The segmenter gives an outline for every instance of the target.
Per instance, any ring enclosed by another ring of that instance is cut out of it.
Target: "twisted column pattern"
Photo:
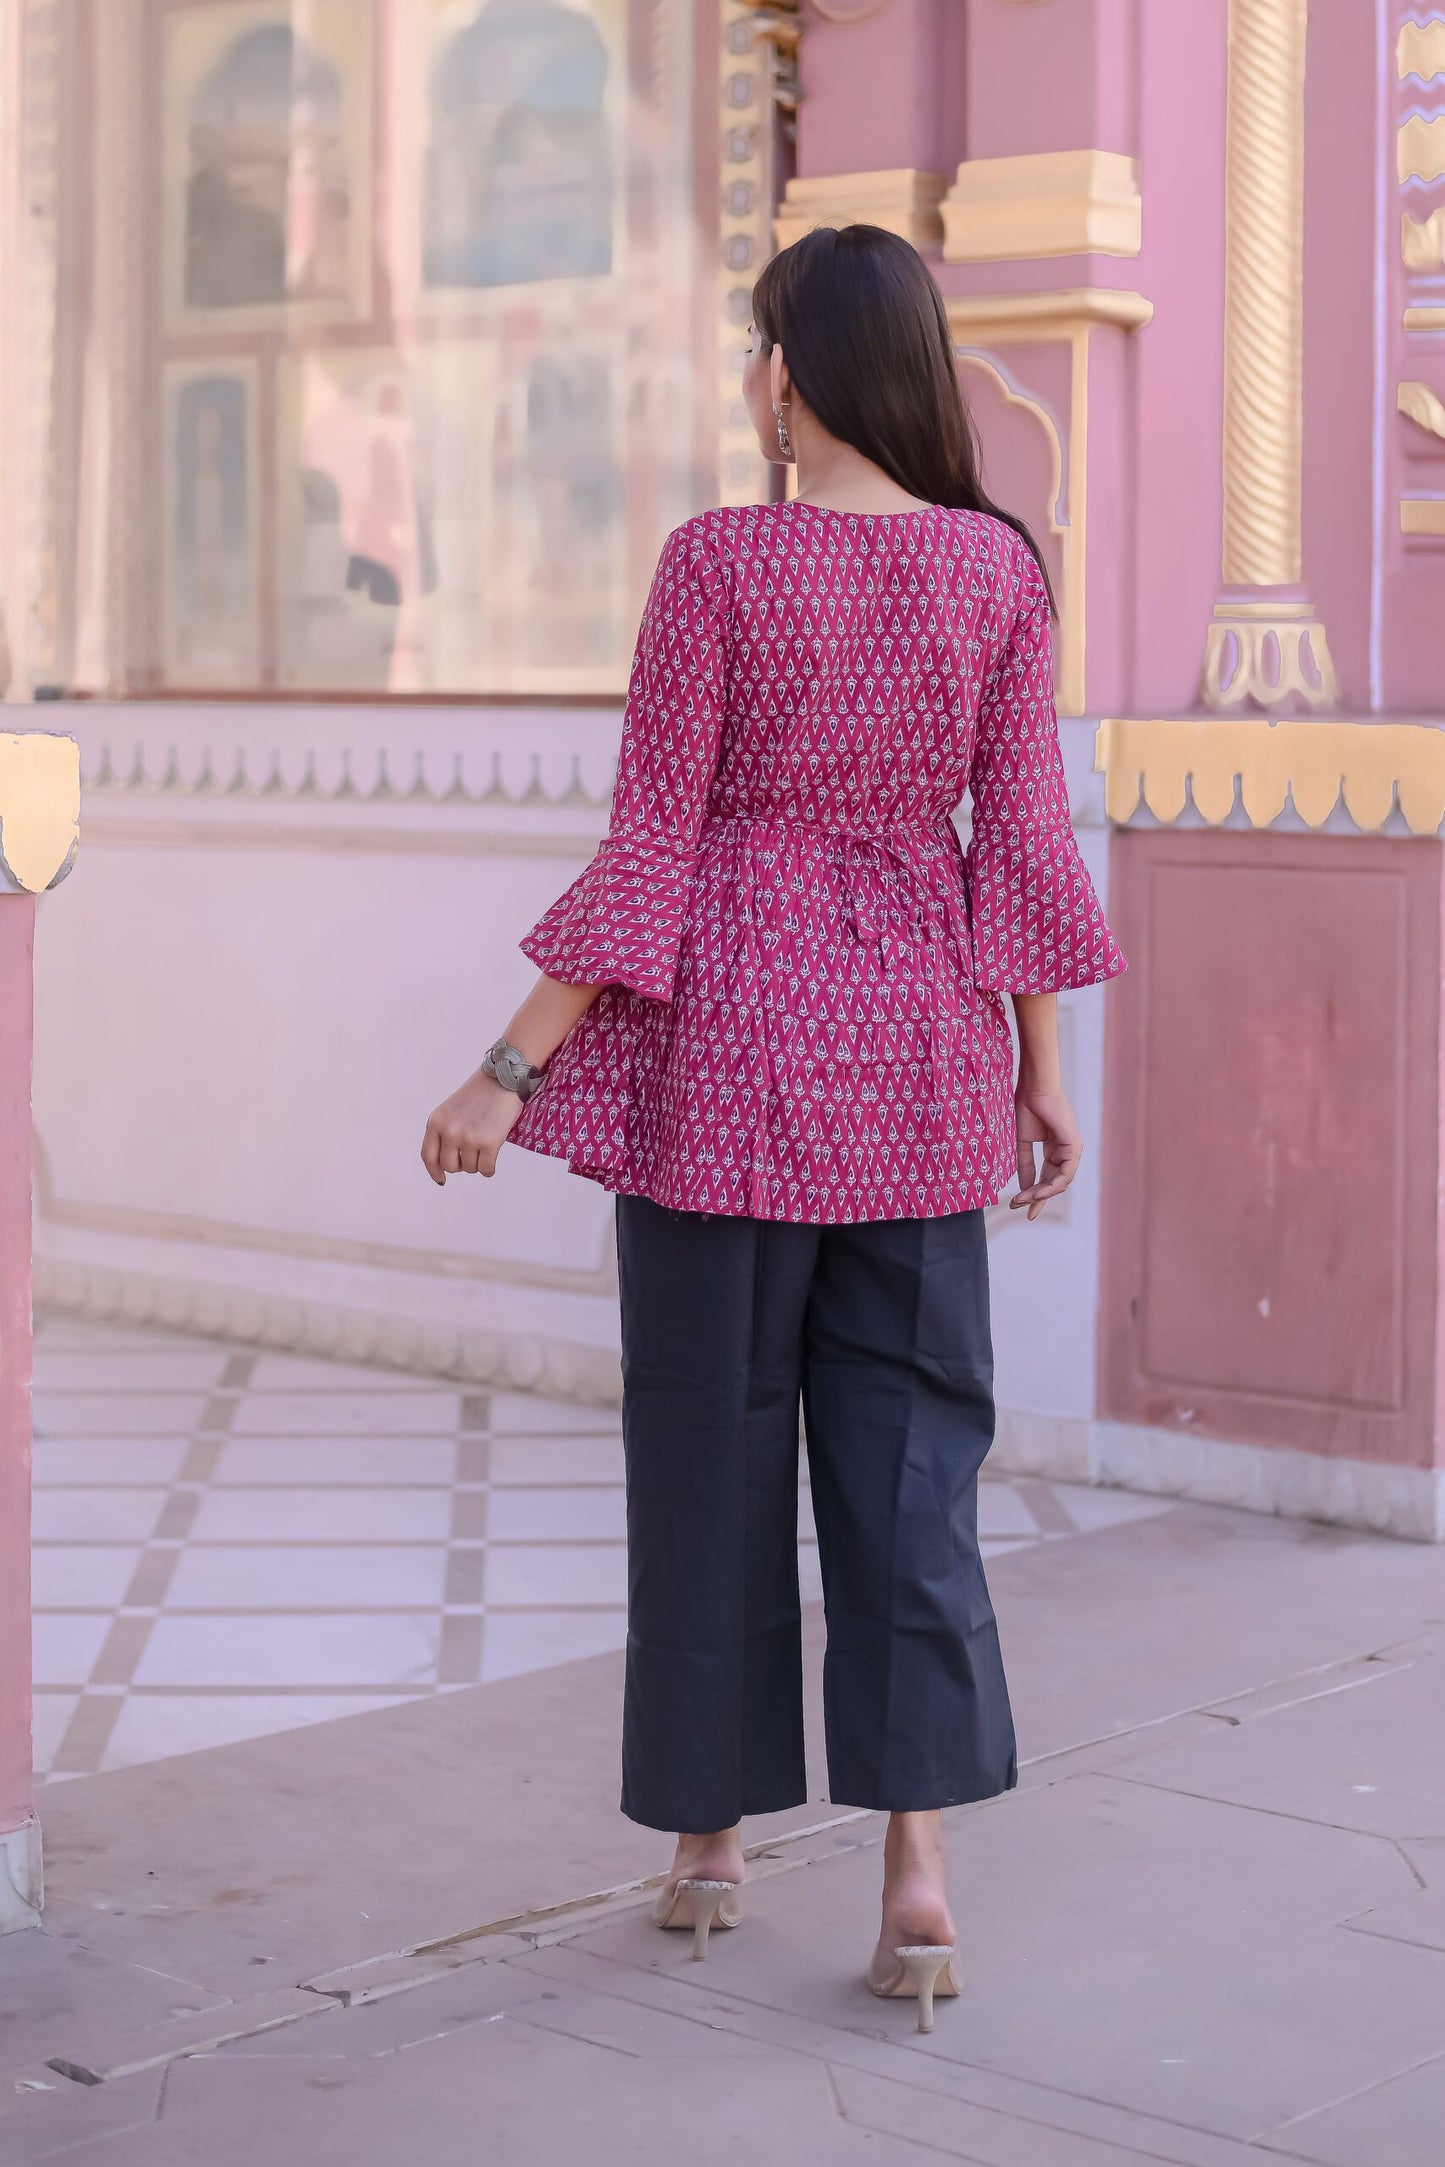
[[[1230,0],[1227,122],[1223,577],[1229,585],[1294,586],[1300,579],[1303,167],[1303,102],[1307,0]]]
[[[1280,711],[1336,705],[1338,688],[1326,634],[1301,590],[1304,79],[1308,0],[1229,0],[1227,92],[1223,579],[1232,596],[1218,604],[1207,635],[1202,690],[1207,705]]]

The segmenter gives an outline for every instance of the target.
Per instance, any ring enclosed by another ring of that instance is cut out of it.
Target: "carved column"
[[[772,484],[771,472],[760,456],[739,386],[747,346],[751,287],[773,247],[773,218],[798,100],[798,47],[803,29],[797,0],[720,0],[720,196],[718,357],[720,370],[719,492],[723,504],[745,504],[765,499]]]
[[[1208,633],[1203,675],[1204,700],[1214,708],[1330,707],[1337,701],[1337,686],[1325,631],[1302,588],[1301,533],[1304,97],[1307,0],[1230,0],[1227,101],[1223,592]]]

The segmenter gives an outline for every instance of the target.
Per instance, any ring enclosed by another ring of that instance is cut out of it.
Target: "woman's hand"
[[[1039,1089],[1021,1083],[1015,1094],[1019,1193],[1010,1199],[1011,1210],[1025,1209],[1030,1222],[1037,1217],[1049,1199],[1061,1194],[1071,1184],[1081,1160],[1083,1144],[1073,1110],[1062,1088]],[[1042,1168],[1036,1167],[1035,1149],[1042,1146]]]
[[[516,1093],[504,1089],[493,1077],[479,1069],[429,1116],[421,1152],[422,1160],[435,1183],[444,1185],[447,1174],[474,1173],[492,1176],[500,1150],[521,1111],[523,1103]]]

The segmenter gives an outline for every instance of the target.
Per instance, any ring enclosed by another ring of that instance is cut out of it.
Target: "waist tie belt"
[[[946,929],[953,939],[963,966],[972,976],[972,939],[967,907],[962,845],[951,819],[873,827],[833,825],[773,815],[711,815],[706,824],[749,829],[739,856],[740,885],[748,964],[755,988],[761,988],[763,969],[757,926],[759,830],[814,834],[827,844],[842,846],[835,859],[859,941],[876,947],[882,932],[868,878],[885,869],[908,877],[916,933],[921,904],[913,883],[919,867],[911,845],[919,841],[951,845],[955,876],[938,883]],[[759,1084],[759,1102],[749,1180],[749,1211],[761,1217],[766,1208],[770,1104],[777,1090],[765,1009],[757,997],[752,1004],[755,1069]],[[930,1067],[935,1100],[946,1098],[946,1078],[959,1056],[959,1033],[953,1020],[940,1017],[935,1009],[930,1019]]]

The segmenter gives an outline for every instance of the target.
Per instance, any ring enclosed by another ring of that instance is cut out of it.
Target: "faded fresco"
[[[344,693],[617,693],[625,683],[637,615],[663,535],[699,503],[697,356],[668,342],[697,312],[697,281],[710,275],[693,203],[689,128],[696,69],[713,50],[656,0],[160,0],[161,369],[232,384],[231,404],[196,426],[187,400],[165,415],[176,482],[162,681],[191,688],[201,684]],[[190,561],[216,505],[215,463],[225,449],[224,550]],[[241,576],[258,551],[268,577]]]
[[[334,316],[364,311],[369,250],[371,19],[369,0],[318,0],[303,8],[218,3],[169,13],[163,23],[169,311],[173,319],[297,310]]]
[[[256,503],[254,448],[254,381],[250,371],[201,367],[172,371],[167,380],[167,558],[165,644],[169,680],[184,685],[243,686],[253,681],[258,661],[255,593]]]
[[[423,191],[423,278],[429,288],[491,288],[547,280],[603,277],[615,267],[614,204],[619,116],[611,88],[621,75],[626,21],[621,6],[584,7],[559,0],[488,0],[458,27],[451,9],[439,27],[428,87],[428,128]]]
[[[613,676],[627,664],[622,617],[625,505],[612,370],[602,356],[516,365],[500,342],[481,340],[422,345],[409,352],[341,352],[289,357],[283,367],[279,491],[282,553],[281,682],[292,687],[427,692],[485,683],[512,689],[568,689],[583,672]]]

